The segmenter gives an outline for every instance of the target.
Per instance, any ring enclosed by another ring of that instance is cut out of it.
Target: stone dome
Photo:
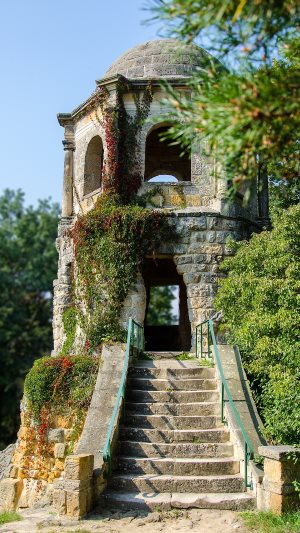
[[[148,41],[130,49],[117,59],[105,73],[104,78],[111,77],[120,74],[129,79],[162,79],[185,78],[190,76],[192,71],[198,68],[206,69],[212,60],[216,61],[208,52],[194,44],[187,44],[182,41],[174,39],[158,39],[160,40]]]

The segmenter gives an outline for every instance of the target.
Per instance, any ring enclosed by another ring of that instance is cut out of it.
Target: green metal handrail
[[[108,474],[111,475],[111,464],[112,460],[111,453],[111,444],[113,432],[120,404],[122,402],[124,408],[125,387],[130,355],[134,355],[134,351],[141,352],[144,350],[144,328],[138,323],[131,318],[130,318],[128,323],[127,336],[126,350],[120,383],[114,407],[107,432],[106,438],[103,450],[103,459],[104,463],[108,464]]]
[[[196,356],[202,358],[206,356],[211,359],[211,340],[213,344],[215,359],[219,372],[222,384],[221,387],[221,417],[222,423],[227,423],[224,412],[225,402],[225,394],[229,403],[244,440],[244,484],[246,488],[253,488],[252,482],[248,482],[248,461],[254,457],[254,450],[240,416],[235,405],[226,379],[224,373],[214,332],[212,320],[209,319],[196,326]],[[204,344],[205,336],[207,340],[207,352],[205,349]]]

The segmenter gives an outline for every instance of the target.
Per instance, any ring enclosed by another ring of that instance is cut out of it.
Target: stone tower
[[[54,283],[55,288],[54,307],[54,354],[59,354],[65,337],[62,319],[63,312],[70,304],[72,299],[70,274],[74,260],[73,247],[68,231],[78,216],[91,210],[103,189],[103,176],[108,159],[109,142],[101,102],[104,92],[111,108],[120,106],[118,88],[122,82],[122,99],[123,111],[133,116],[136,108],[136,95],[142,94],[151,83],[152,99],[148,115],[138,132],[137,144],[138,150],[137,173],[140,177],[138,195],[156,189],[150,208],[163,209],[180,238],[162,242],[156,259],[146,258],[143,270],[139,272],[136,285],[129,293],[124,303],[120,321],[125,327],[130,316],[143,323],[147,314],[151,287],[161,285],[179,286],[179,324],[171,329],[158,332],[146,328],[147,347],[151,349],[189,350],[193,344],[193,332],[196,324],[214,314],[213,301],[219,279],[219,263],[228,252],[226,245],[229,236],[236,240],[247,238],[252,231],[260,228],[260,220],[266,217],[267,191],[264,186],[258,194],[255,190],[247,207],[243,207],[243,195],[239,194],[234,203],[226,201],[227,179],[216,179],[215,161],[205,155],[205,145],[193,144],[190,155],[180,157],[181,149],[161,141],[160,136],[169,125],[163,114],[162,101],[165,96],[161,81],[166,79],[172,87],[181,91],[189,92],[187,82],[194,68],[206,70],[214,60],[207,52],[195,45],[187,45],[172,39],[166,39],[147,42],[131,49],[114,62],[103,77],[96,81],[96,92],[72,112],[59,114],[58,119],[65,132],[63,143],[65,153],[62,210],[57,243],[59,254],[58,276]],[[160,184],[152,180],[159,176],[165,176]],[[155,337],[160,340],[157,345],[150,340]],[[77,344],[82,342],[78,333]]]

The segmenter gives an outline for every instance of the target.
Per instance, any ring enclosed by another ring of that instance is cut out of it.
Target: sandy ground
[[[95,532],[104,533],[152,533],[164,531],[166,533],[184,533],[193,531],[199,533],[250,533],[250,530],[245,527],[239,513],[228,511],[194,509],[187,511],[174,510],[167,512],[159,512],[145,513],[132,511],[125,513],[115,511],[89,515],[84,519],[76,522],[63,518],[58,518],[55,512],[50,509],[28,510],[20,511],[23,520],[18,522],[13,522],[0,526],[0,533],[7,533],[91,533]]]

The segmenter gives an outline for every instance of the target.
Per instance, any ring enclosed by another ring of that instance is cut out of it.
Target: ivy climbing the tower
[[[141,165],[139,154],[139,136],[142,125],[148,116],[152,99],[152,88],[150,82],[142,94],[133,92],[136,109],[135,116],[128,115],[124,103],[124,94],[131,88],[120,78],[117,83],[116,102],[112,106],[107,90],[100,87],[92,104],[100,106],[101,116],[96,115],[105,129],[107,152],[103,173],[103,192],[90,212],[79,216],[71,232],[75,253],[75,261],[73,281],[73,306],[64,313],[65,332],[67,336],[62,352],[68,353],[72,349],[75,333],[74,318],[84,332],[86,340],[84,351],[92,354],[96,347],[105,341],[124,341],[126,333],[119,323],[122,307],[129,290],[134,284],[144,257],[149,253],[154,254],[163,237],[167,237],[169,230],[166,218],[162,212],[142,207],[140,198],[136,195],[142,183]]]

